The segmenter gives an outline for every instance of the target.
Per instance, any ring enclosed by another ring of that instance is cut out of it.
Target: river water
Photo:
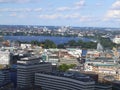
[[[86,42],[92,41],[90,40],[92,39],[78,37],[68,37],[54,36],[4,36],[5,41],[6,40],[15,41],[28,41],[29,42],[33,40],[42,41],[44,41],[48,39],[53,41],[54,43],[59,44],[66,43],[71,40],[76,40],[74,41],[82,40]]]

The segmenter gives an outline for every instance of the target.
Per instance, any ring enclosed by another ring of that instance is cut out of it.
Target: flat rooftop
[[[19,61],[23,61],[21,60],[26,61],[28,60],[29,61],[30,60],[41,59],[41,56],[31,56],[29,57],[25,57],[20,59]]]
[[[78,80],[84,82],[93,82],[94,80],[88,76],[84,74],[82,74],[78,72],[73,71],[61,72],[58,71],[56,72],[57,71],[49,73],[40,72],[41,74],[45,74],[55,76],[68,78]],[[39,73],[38,72],[38,74],[39,74]]]
[[[52,64],[49,62],[41,62],[37,63],[31,63],[27,64],[21,63],[17,63],[17,65],[25,66],[38,65],[42,64],[40,65],[45,64]]]

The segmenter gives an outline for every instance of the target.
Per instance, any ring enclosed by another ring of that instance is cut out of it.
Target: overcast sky
[[[120,0],[0,0],[0,24],[15,25],[44,25],[67,26],[78,26],[83,27],[87,26],[100,27],[120,27]]]

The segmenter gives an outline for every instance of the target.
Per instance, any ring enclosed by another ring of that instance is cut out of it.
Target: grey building
[[[95,90],[114,90],[112,88],[112,84],[109,84],[105,83],[107,84],[103,83],[104,84],[100,83],[96,83],[95,88]],[[117,89],[116,88],[116,90],[117,90]]]
[[[9,69],[4,69],[0,70],[0,84],[2,84],[4,82],[10,82],[10,73]]]
[[[43,90],[94,90],[95,88],[95,83],[90,77],[76,73],[75,73],[68,72],[63,74],[57,73],[53,73],[49,74],[43,73],[36,73],[35,76],[35,86],[38,87],[40,86]],[[40,89],[35,89],[38,90]]]
[[[39,62],[41,61],[41,57],[37,56],[34,56],[30,57],[22,58],[21,60],[17,61],[18,65],[17,63],[17,87],[20,88],[27,88],[35,86],[34,85],[34,76],[36,72],[51,72],[52,70],[51,63]]]

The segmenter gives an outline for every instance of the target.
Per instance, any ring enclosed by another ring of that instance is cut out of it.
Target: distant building
[[[22,49],[31,48],[31,44],[21,44],[21,47]]]
[[[2,43],[3,46],[8,47],[10,46],[10,41],[8,40],[4,41]]]
[[[83,37],[84,35],[80,33],[79,32],[78,37]]]
[[[84,65],[84,70],[87,74],[87,72],[92,72],[98,74],[98,81],[101,82],[111,82],[115,80],[120,80],[120,71],[119,67],[120,69],[120,64],[116,62],[119,62],[114,60],[115,59],[105,58],[99,58],[95,60],[87,60]]]
[[[54,66],[56,66],[58,64],[59,60],[59,49],[45,49],[42,55],[42,57],[43,61],[48,62],[49,62]]]
[[[100,57],[100,52],[97,50],[88,50],[86,54],[86,58],[92,60],[90,59],[94,59]]]
[[[68,54],[69,54],[77,58],[80,57],[81,57],[82,51],[81,49],[77,48],[67,48]]]
[[[114,37],[112,41],[117,44],[120,44],[120,36],[115,36],[115,39]]]
[[[11,56],[10,58],[10,52],[6,50],[7,51],[0,51],[0,64],[5,65],[9,65],[10,64],[10,60]]]
[[[59,62],[59,56],[55,54],[50,54],[52,55],[48,55],[48,62],[52,63],[52,65],[57,65]]]
[[[80,64],[78,60],[79,59],[73,58],[60,58],[60,60],[59,65],[64,64],[69,64],[67,65],[74,64],[79,65]]]

